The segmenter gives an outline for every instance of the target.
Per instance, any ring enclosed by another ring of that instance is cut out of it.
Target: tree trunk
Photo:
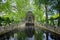
[[[45,5],[45,9],[46,19],[46,27],[48,27],[48,16],[47,9],[47,5]],[[48,40],[48,32],[46,32],[46,40]]]
[[[46,28],[48,25],[48,16],[47,9],[47,5],[45,5],[45,9],[46,19]]]

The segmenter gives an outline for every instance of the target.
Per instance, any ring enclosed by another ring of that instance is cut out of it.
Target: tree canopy
[[[46,19],[49,24],[50,19],[49,21],[48,18],[49,20],[52,16],[52,18],[57,18],[56,21],[58,18],[58,22],[60,19],[59,13],[58,15],[59,12],[60,14],[60,1],[58,0],[7,0],[3,2],[4,1],[0,0],[0,11],[1,17],[8,18],[11,20],[14,20],[14,22],[18,22],[24,20],[26,15],[27,11],[29,11],[29,10],[33,12],[35,16],[35,21],[40,22],[46,23]],[[60,25],[59,22],[57,23]],[[59,18],[56,17],[58,17],[59,15]]]

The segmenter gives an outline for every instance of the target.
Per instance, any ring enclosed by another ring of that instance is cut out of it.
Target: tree
[[[52,6],[53,4],[52,9],[57,11],[59,13],[58,22],[58,26],[60,26],[60,0],[53,0],[56,1],[52,4]]]
[[[46,27],[48,27],[48,6],[52,4],[50,3],[54,0],[35,0],[36,5],[40,5],[38,6],[40,9],[41,4],[44,5],[45,9],[46,19]],[[48,33],[46,33],[46,38],[47,36],[46,40],[48,40]]]

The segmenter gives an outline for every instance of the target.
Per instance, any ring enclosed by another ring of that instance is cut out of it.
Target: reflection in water
[[[30,36],[29,38],[28,36],[26,40],[35,40],[35,36],[33,35],[34,36],[30,38]]]
[[[49,39],[47,40],[53,40],[50,36],[50,32],[48,37]]]
[[[50,37],[50,34],[49,32],[48,40],[55,40]],[[46,40],[46,34],[44,32],[43,36],[44,36],[43,40]]]
[[[46,40],[46,34],[44,32],[43,36],[44,36],[43,40]]]
[[[15,32],[14,37],[10,36],[9,40],[17,40],[17,34]]]
[[[15,33],[14,36],[14,40],[17,40],[17,33]]]
[[[10,36],[9,40],[19,40],[17,38],[17,33],[15,33],[14,36]],[[35,35],[32,36],[34,37],[29,38],[31,37],[28,37],[24,40],[36,40],[35,37]],[[43,40],[46,40],[46,35],[47,34],[43,33],[43,37],[44,35]],[[55,40],[51,38],[49,33],[48,40]],[[9,39],[6,39],[4,40],[8,40]],[[22,40],[23,40],[23,39],[22,38]]]
[[[31,38],[27,37],[27,40],[35,40],[35,36],[34,36]],[[46,40],[46,34],[44,32],[43,36],[44,36],[43,40]],[[49,33],[48,40],[53,40],[50,36],[50,35]]]
[[[8,40],[14,40],[14,37],[10,37],[10,39]]]

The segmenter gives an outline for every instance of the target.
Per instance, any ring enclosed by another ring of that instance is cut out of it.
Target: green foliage
[[[36,40],[43,40],[43,32],[40,30],[36,30],[35,37]]]
[[[60,0],[55,0],[55,1],[52,7],[54,9],[58,11],[60,11]],[[56,4],[54,5],[54,4]]]
[[[2,6],[0,6],[0,11],[2,13],[4,11],[4,13],[5,15],[3,17],[8,17],[11,20],[13,19],[16,22],[22,21],[22,19],[24,19],[26,14],[26,10],[25,10],[25,4],[27,4],[27,2],[24,1],[24,0],[20,0],[20,1],[19,0],[7,0],[5,3],[2,3]],[[14,7],[11,5],[14,1],[16,5],[16,7]],[[12,7],[13,7],[15,12],[13,12]],[[27,1],[27,0],[26,0]],[[1,4],[0,4],[1,5]]]
[[[60,0],[54,0],[53,4],[52,5],[52,9],[57,11],[59,13],[58,16],[59,14],[58,21],[58,26],[60,26]],[[56,15],[55,19],[57,17]]]
[[[59,17],[59,14],[55,14],[57,15],[53,15],[52,17],[55,18]]]
[[[0,5],[1,5],[0,7],[0,11],[9,11],[10,13],[11,9],[10,1],[8,0],[7,1],[6,3],[1,3]]]
[[[18,32],[17,35],[17,39],[20,40],[25,40],[26,39],[26,35],[25,32]]]
[[[13,18],[11,21],[9,18],[10,17],[0,17],[0,26],[4,25],[2,23],[5,23],[5,25],[8,24],[12,23],[13,22],[14,22]]]
[[[37,21],[42,21],[43,20],[43,16],[44,12],[42,8],[39,10],[40,9],[36,9],[34,12],[36,22]]]
[[[1,0],[0,0],[1,3],[3,1]]]

